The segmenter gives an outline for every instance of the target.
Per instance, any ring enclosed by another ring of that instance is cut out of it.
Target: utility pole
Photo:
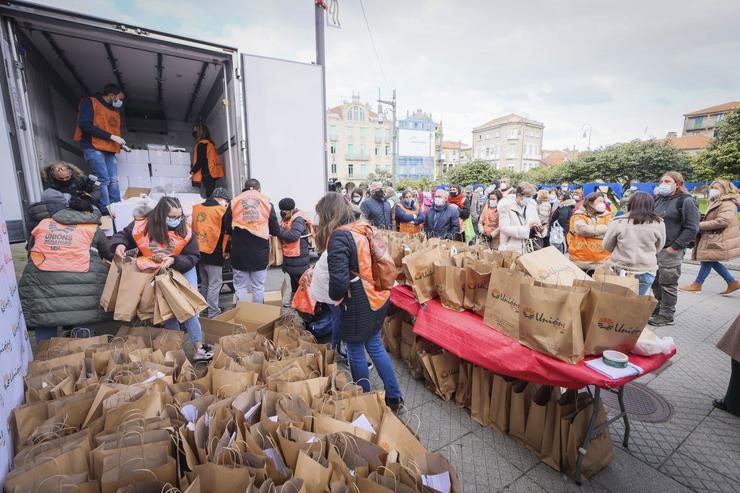
[[[324,187],[328,187],[328,170],[327,147],[327,128],[326,112],[327,108],[326,101],[326,81],[325,58],[325,2],[315,2],[315,32],[316,54],[316,63],[321,69],[321,81],[322,89],[321,94],[322,116],[322,138],[323,136],[322,147],[324,148],[323,159]]]
[[[397,132],[396,128],[397,120],[397,109],[396,90],[394,89],[392,93],[392,100],[386,100],[380,99],[380,89],[379,92],[379,99],[376,101],[381,105],[385,104],[391,106],[392,110],[392,171],[393,179],[396,180],[397,166]],[[381,109],[379,105],[379,110]]]

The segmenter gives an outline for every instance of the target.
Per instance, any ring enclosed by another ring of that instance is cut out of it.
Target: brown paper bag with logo
[[[435,289],[443,306],[449,309],[457,311],[464,311],[463,302],[464,302],[465,270],[454,265],[447,265],[443,262],[435,262],[434,267],[434,279]]]
[[[588,292],[588,288],[576,287],[558,287],[527,285],[521,285],[521,307],[519,315],[519,342],[530,348],[572,364],[576,363],[584,358],[584,341],[581,323],[581,312],[584,299]]]
[[[547,431],[546,425],[548,415],[552,415],[555,411],[557,400],[560,397],[559,390],[551,386],[541,385],[536,391],[533,396],[530,403],[527,415],[524,442],[529,448],[542,457],[543,439]]]
[[[401,339],[400,354],[401,358],[407,365],[410,368],[418,366],[418,357],[415,350],[417,337],[413,332],[413,326],[407,322],[401,322]]]
[[[545,418],[544,430],[541,443],[540,456],[544,463],[557,470],[561,470],[562,456],[563,417],[570,415],[575,409],[577,390],[568,390],[555,401],[554,409],[548,408]],[[567,430],[565,436],[567,442]]]
[[[114,320],[125,321],[131,321],[136,317],[139,304],[145,287],[154,277],[154,273],[140,272],[135,263],[126,261],[121,264],[121,273],[114,313]]]
[[[488,370],[474,365],[472,369],[471,386],[471,397],[470,406],[472,419],[483,426],[489,425],[489,419],[491,399],[491,393],[492,381],[496,376]]]
[[[455,399],[458,406],[467,408],[471,408],[472,373],[473,365],[461,359],[458,374],[458,384],[455,393]]]
[[[536,391],[536,387],[533,383],[521,380],[517,380],[512,386],[509,419],[509,434],[522,442],[526,442],[526,425],[532,397]]]
[[[629,288],[613,284],[593,281],[575,281],[574,286],[586,287],[590,289],[584,302],[582,313],[582,326],[584,334],[584,350],[587,355],[601,355],[604,350],[612,349],[628,354],[635,345],[647,323],[657,303],[655,299],[649,296],[640,296],[636,294]]]
[[[578,397],[586,402],[585,407],[578,409],[572,420],[569,431],[566,453],[563,459],[566,471],[569,475],[574,476],[579,449],[582,445],[593,412],[598,412],[595,424],[596,429],[606,423],[607,419],[606,413],[603,405],[603,401],[599,401],[598,409],[595,409],[593,401],[588,394],[583,394]],[[588,480],[609,464],[614,458],[614,453],[608,426],[604,426],[590,441],[582,464],[581,475]]]
[[[460,359],[456,354],[445,351],[437,354],[433,354],[429,356],[430,363],[435,375],[435,379],[437,387],[436,392],[445,400],[451,400],[453,397],[457,388],[459,369],[460,371]]]
[[[521,256],[516,261],[524,270],[536,280],[545,283],[560,286],[571,286],[573,281],[578,279],[583,280],[588,280],[589,276],[575,264],[572,262],[555,247],[550,246]]]
[[[103,290],[101,294],[100,305],[105,312],[112,312],[115,308],[121,275],[121,267],[125,259],[115,256],[113,260],[110,264],[109,270]]]
[[[442,259],[440,248],[430,248],[421,250],[403,258],[402,264],[407,281],[410,282],[412,288],[419,303],[425,303],[437,296],[434,283],[434,263]]]
[[[511,403],[512,387],[516,379],[506,376],[498,375],[494,375],[491,388],[489,408],[488,425],[502,433],[509,433],[509,420],[511,409]]]
[[[401,323],[409,317],[405,312],[399,312],[394,314],[387,316],[384,322],[383,329],[383,341],[390,354],[396,357],[400,357],[401,351]]]
[[[492,270],[487,293],[484,317],[484,321],[489,327],[518,340],[519,328],[520,285],[532,285],[533,279],[524,274],[510,269],[498,268]]]
[[[465,285],[464,308],[472,311],[480,316],[484,316],[486,302],[486,298],[490,282],[492,267],[490,263],[480,260],[476,260],[465,264]]]

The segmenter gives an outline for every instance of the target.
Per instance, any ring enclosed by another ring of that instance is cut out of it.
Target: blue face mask
[[[662,196],[666,196],[670,195],[673,191],[672,187],[669,185],[662,184],[658,186],[657,185],[656,190],[657,194]]]
[[[123,101],[121,100],[115,100],[112,102],[112,106],[115,108],[121,108],[123,105]]]
[[[167,225],[169,229],[176,229],[181,223],[182,222],[182,218],[167,218]]]

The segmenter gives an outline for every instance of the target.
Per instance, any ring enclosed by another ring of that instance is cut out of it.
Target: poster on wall
[[[434,157],[435,135],[433,131],[418,130],[402,129],[398,129],[398,152],[399,156],[419,157]]]
[[[0,485],[3,483],[13,457],[11,418],[13,409],[22,403],[24,386],[23,382],[32,354],[21,306],[10,246],[8,232],[2,205],[2,199],[0,198],[0,391]]]

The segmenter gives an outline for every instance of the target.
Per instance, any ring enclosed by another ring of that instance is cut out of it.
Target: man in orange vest
[[[198,267],[201,283],[201,293],[208,303],[207,318],[213,318],[221,312],[219,305],[219,297],[223,282],[223,263],[228,256],[227,249],[228,237],[225,233],[223,220],[229,203],[229,195],[225,189],[220,187],[213,190],[211,195],[204,203],[193,206],[192,213],[192,231],[196,237],[201,255]]]
[[[124,95],[123,91],[115,84],[107,84],[104,88],[102,94],[83,98],[79,104],[78,123],[74,133],[74,140],[80,143],[86,161],[100,182],[101,195],[99,204],[102,211],[106,211],[108,204],[121,201],[118,179],[116,155],[126,143],[121,136],[121,123],[120,110],[123,105]]]
[[[279,203],[281,219],[279,236],[281,241],[283,256],[282,270],[289,275],[292,293],[296,294],[301,276],[310,267],[309,243],[313,233],[313,223],[306,213],[295,208],[295,201],[291,198],[283,198]]]
[[[231,238],[231,262],[234,274],[234,288],[238,300],[244,301],[250,288],[252,293],[252,303],[264,303],[264,287],[269,257],[270,236],[279,236],[280,228],[274,208],[268,197],[261,193],[261,186],[258,180],[251,178],[246,181],[243,192],[233,199],[224,217],[225,231]]]

